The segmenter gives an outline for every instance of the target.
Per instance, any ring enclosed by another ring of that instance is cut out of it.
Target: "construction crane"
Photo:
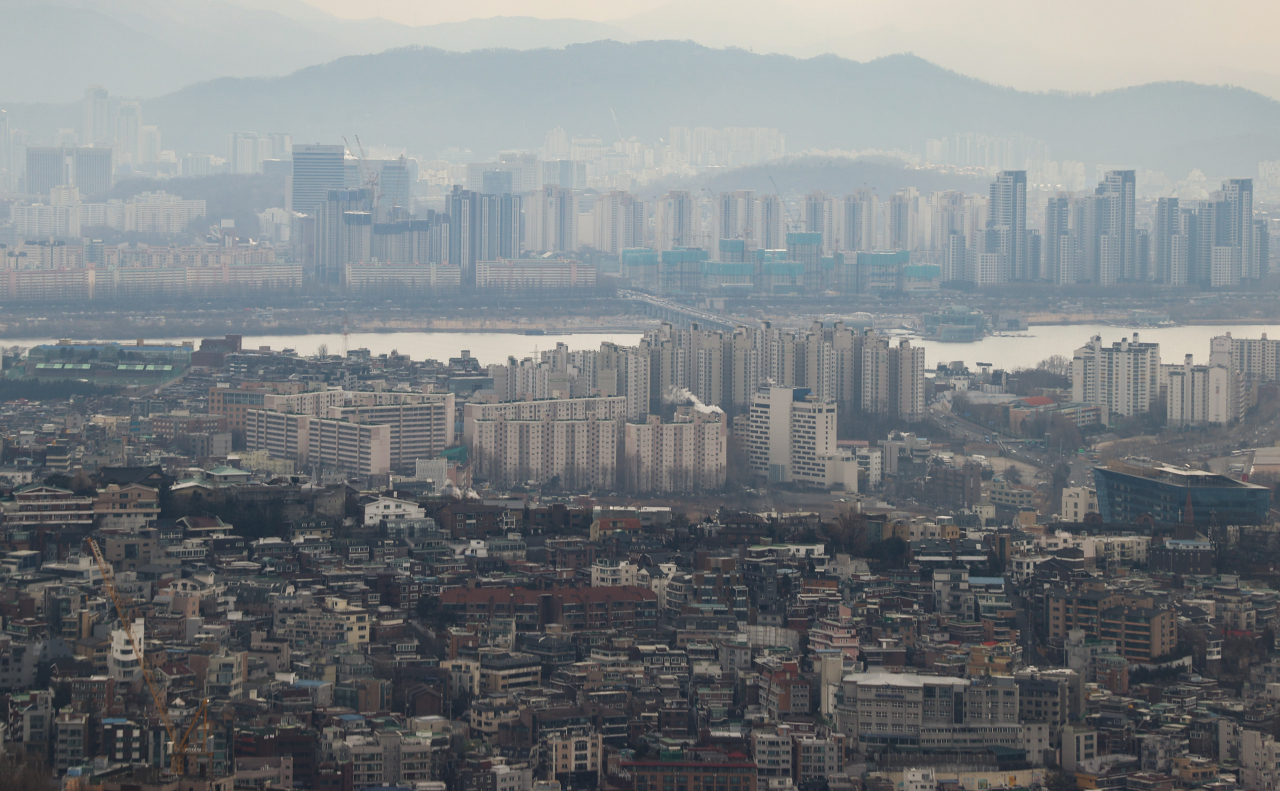
[[[145,655],[142,645],[134,633],[132,614],[115,583],[113,574],[97,543],[92,537],[87,537],[86,542],[92,553],[103,579],[103,584],[122,622],[122,627],[138,660],[140,670],[172,745],[171,771],[180,777],[186,773],[188,757],[212,759],[212,751],[209,745],[212,734],[208,718],[207,699],[202,699],[187,729],[180,734],[169,712],[164,696],[156,682],[153,671]],[[194,734],[198,742],[191,742]]]
[[[357,159],[357,165],[361,178],[362,188],[369,190],[375,219],[380,201],[380,195],[379,174],[370,167],[362,144],[357,134],[355,138],[357,146],[353,148],[344,136],[342,138],[347,149]]]
[[[770,175],[769,179],[775,189],[775,193],[778,198],[781,209],[786,212],[788,223],[788,231],[794,230],[798,233],[801,229],[801,224],[799,218],[793,216],[790,209],[787,205],[782,196],[774,178]]]

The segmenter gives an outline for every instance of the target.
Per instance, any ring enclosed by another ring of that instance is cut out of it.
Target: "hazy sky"
[[[690,39],[712,46],[734,46],[807,57],[828,52],[860,60],[908,51],[965,74],[1024,89],[1097,90],[1159,80],[1241,84],[1280,97],[1280,64],[1274,54],[1280,31],[1280,4],[1274,0],[1076,0],[1070,3],[1021,0],[733,0],[483,0],[466,4],[433,0],[305,0],[309,4],[338,16],[357,18],[378,16],[408,24],[422,25],[494,16],[524,16],[585,19],[615,25],[629,37]]]

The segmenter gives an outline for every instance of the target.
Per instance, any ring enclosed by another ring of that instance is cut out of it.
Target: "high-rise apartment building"
[[[37,195],[49,195],[56,186],[76,186],[81,197],[97,196],[109,190],[113,183],[113,150],[108,147],[33,147],[27,147],[27,171],[26,192]]]
[[[597,196],[592,206],[594,249],[619,257],[624,249],[645,247],[646,218],[644,201],[628,192],[615,190]]]
[[[287,193],[289,201],[288,210],[303,214],[314,214],[326,200],[331,190],[341,190],[344,186],[344,166],[345,148],[341,145],[328,145],[309,144],[293,146],[291,152],[292,170]]]
[[[1092,281],[1098,285],[1111,285],[1121,281],[1137,281],[1145,272],[1141,271],[1136,251],[1136,180],[1134,171],[1108,171],[1095,192],[1099,199],[1097,207],[1098,215],[1099,250],[1098,269]]]
[[[115,146],[121,163],[137,165],[141,163],[142,126],[143,127],[141,108],[137,101],[127,101],[121,103],[117,111],[116,118]]]
[[[35,195],[47,195],[54,187],[71,184],[73,180],[73,162],[68,152],[75,150],[61,147],[43,147],[29,146],[26,151],[26,192]]]
[[[319,282],[335,285],[341,285],[346,264],[370,261],[373,232],[372,195],[368,189],[336,189],[329,191],[325,201],[315,207],[315,277]]]
[[[84,145],[110,145],[113,139],[111,119],[109,113],[109,98],[107,90],[102,85],[89,85],[85,90],[82,109],[83,115],[80,142]]]
[[[749,413],[738,419],[735,429],[743,432],[751,470],[771,483],[788,483],[807,484],[824,488],[846,484],[848,471],[836,449],[837,406],[835,400],[817,397],[807,388],[762,386],[753,399]],[[851,487],[856,489],[856,467],[854,467]]]
[[[860,373],[861,407],[864,412],[895,415],[908,420],[916,420],[923,417],[926,402],[925,385],[925,351],[923,347],[915,347],[907,340],[901,340],[895,345],[889,337],[876,335],[867,337],[862,346],[862,360]]]
[[[292,135],[281,133],[233,132],[227,135],[227,148],[226,165],[229,172],[240,174],[262,173],[264,160],[289,160],[292,150]]]
[[[626,423],[623,451],[623,479],[620,484],[629,491],[644,493],[688,493],[721,489],[726,482],[728,421],[723,411],[684,407],[679,410],[674,420],[665,424],[658,415],[649,415],[644,423]]]
[[[1272,382],[1280,380],[1280,339],[1268,339],[1265,332],[1260,339],[1235,338],[1228,334],[1212,338],[1210,344],[1210,365],[1219,365],[1229,368],[1254,381],[1263,382]]]
[[[755,228],[757,209],[754,193],[749,190],[740,190],[720,194],[716,203],[715,224],[714,230],[715,240],[711,251],[716,261],[727,261],[722,252],[724,248],[719,242],[741,240],[743,252],[755,249],[759,246],[759,239]]]
[[[872,251],[880,249],[878,242],[878,218],[879,210],[878,197],[872,191],[863,189],[845,197],[843,204],[843,227],[842,248],[851,251]]]
[[[114,179],[113,149],[106,145],[90,147],[80,147],[75,150],[73,161],[74,169],[74,177],[73,182],[82,197],[89,198],[102,195],[111,189]]]
[[[806,292],[817,292],[832,285],[830,282],[824,282],[822,266],[824,239],[823,233],[810,231],[801,233],[795,232],[786,234],[787,251],[788,259],[802,266],[803,287]]]
[[[754,229],[757,249],[766,250],[782,249],[785,245],[785,235],[788,227],[787,210],[777,195],[766,194],[759,196],[756,202]]]
[[[920,226],[919,195],[915,189],[909,188],[896,193],[891,197],[886,209],[887,248],[893,250],[911,250],[919,248]]]
[[[839,215],[836,200],[828,196],[823,192],[819,191],[806,195],[804,203],[804,230],[811,234],[821,234],[820,251],[822,255],[828,255],[837,250],[842,249],[838,233]]]
[[[1152,238],[1152,261],[1153,275],[1155,282],[1168,285],[1183,286],[1188,285],[1188,251],[1187,238],[1183,231],[1179,199],[1175,198],[1158,198],[1154,212]]]
[[[1166,394],[1167,423],[1171,426],[1230,423],[1240,417],[1242,412],[1241,393],[1242,389],[1237,372],[1224,365],[1194,365],[1193,355],[1186,355],[1183,364],[1161,365],[1161,385]]]
[[[659,251],[666,251],[684,247],[699,247],[699,235],[696,223],[696,210],[694,196],[688,190],[672,190],[659,199],[656,206],[654,248]]]
[[[1078,280],[1072,243],[1070,220],[1071,197],[1063,192],[1047,199],[1044,230],[1041,239],[1044,279],[1059,285],[1075,284]]]
[[[1222,209],[1218,221],[1221,229],[1218,235],[1219,244],[1239,248],[1238,256],[1240,263],[1239,275],[1231,285],[1237,285],[1240,279],[1255,280],[1264,276],[1266,263],[1259,260],[1255,252],[1253,225],[1253,179],[1229,179],[1223,182],[1221,194]]]
[[[346,469],[364,475],[414,470],[417,459],[432,459],[454,442],[454,394],[376,393],[329,390],[286,395],[261,394],[262,409],[244,409],[245,445],[251,450],[266,450],[272,457],[295,461],[304,468]]]
[[[572,253],[578,251],[579,217],[579,194],[571,189],[553,185],[545,185],[542,190],[531,195],[525,209],[525,249],[536,252]]]
[[[986,226],[987,230],[985,252],[998,255],[999,282],[1036,278],[1039,274],[1028,271],[1026,212],[1026,171],[1001,171],[991,185]]]
[[[1159,394],[1160,357],[1158,344],[1140,342],[1138,334],[1134,333],[1132,339],[1126,338],[1104,347],[1100,336],[1094,336],[1086,346],[1075,350],[1072,363],[1072,401],[1102,406],[1103,420],[1109,423],[1112,415],[1129,417],[1148,412]]]
[[[464,410],[464,436],[475,475],[486,478],[495,485],[508,486],[533,482],[541,484],[558,478],[562,486],[569,489],[610,488],[616,485],[618,458],[626,400],[620,397],[603,397],[488,404],[466,404]]]

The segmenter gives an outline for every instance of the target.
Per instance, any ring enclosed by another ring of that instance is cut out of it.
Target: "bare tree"
[[[1071,372],[1071,360],[1063,355],[1059,354],[1055,354],[1040,361],[1036,366],[1036,370],[1040,370],[1060,376],[1069,376]]]

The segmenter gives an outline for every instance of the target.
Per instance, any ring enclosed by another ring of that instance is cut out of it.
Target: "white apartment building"
[[[976,596],[970,588],[968,569],[963,568],[956,569],[934,569],[932,583],[936,612],[960,621],[976,621]]]
[[[141,674],[141,662],[125,629],[116,629],[111,631],[111,641],[108,657],[108,676],[118,681],[132,681]],[[139,646],[145,646],[145,620],[134,620],[131,631]]]
[[[726,481],[728,426],[724,412],[682,408],[673,422],[663,423],[659,416],[650,415],[645,423],[626,423],[623,450],[623,485],[628,491],[647,493],[688,493],[721,489]]]
[[[597,281],[597,266],[570,259],[539,259],[518,259],[476,262],[476,288],[516,292],[543,291],[551,289],[586,289],[595,288]]]
[[[862,347],[861,363],[861,402],[864,411],[886,413],[913,420],[923,416],[926,402],[925,351],[923,347],[913,347],[909,340],[900,340],[895,346],[888,337],[872,336],[867,338]]]
[[[1113,568],[1117,566],[1145,566],[1148,561],[1148,553],[1150,542],[1150,536],[1098,536],[1093,539],[1097,557],[1105,562],[1108,568]]]
[[[1104,421],[1109,423],[1112,415],[1130,417],[1147,412],[1159,394],[1160,357],[1158,344],[1139,342],[1138,334],[1134,333],[1132,339],[1126,338],[1109,346],[1103,346],[1100,336],[1094,336],[1087,345],[1075,350],[1072,363],[1072,400],[1078,403],[1087,403],[1102,407]]]
[[[262,410],[247,410],[245,416],[246,449],[266,451],[273,458],[295,460],[303,469],[317,467],[346,470],[361,475],[381,474],[393,470],[414,471],[417,459],[430,459],[454,444],[454,420],[455,398],[453,394],[358,392],[330,389],[291,394],[264,394]]]
[[[474,433],[482,422],[495,420],[500,417],[508,421],[579,421],[591,419],[615,421],[620,437],[626,409],[626,399],[619,396],[606,397],[553,398],[505,403],[468,403],[464,405],[463,438],[470,445]]]
[[[1063,727],[1062,738],[1062,768],[1067,771],[1074,772],[1080,763],[1094,759],[1098,754],[1097,731],[1071,726]]]
[[[1235,372],[1223,365],[1194,365],[1193,355],[1186,355],[1183,364],[1160,365],[1160,386],[1166,393],[1167,421],[1170,426],[1213,424],[1227,424],[1239,418],[1243,410],[1241,385]]]
[[[618,457],[626,400],[622,396],[492,404],[467,404],[464,408],[464,435],[473,465],[473,473],[501,486],[533,482],[540,484],[558,477],[566,489],[612,488],[616,485]]]
[[[1265,332],[1259,339],[1233,338],[1230,332],[1224,335],[1212,338],[1210,344],[1210,365],[1220,365],[1231,369],[1250,379],[1268,382],[1280,380],[1280,339],[1268,339]]]
[[[369,425],[261,410],[249,410],[245,415],[246,448],[251,451],[265,451],[274,458],[293,460],[304,469],[338,470],[361,476],[385,474],[391,471],[391,444],[392,427],[387,425]]]
[[[432,459],[454,444],[455,396],[451,393],[416,394],[396,393],[361,393],[348,394],[344,406],[330,406],[322,417],[358,424],[388,426],[389,430],[389,461],[391,468],[407,472],[415,469],[417,459]]]
[[[169,234],[181,232],[195,219],[206,216],[206,200],[187,200],[162,192],[144,193],[127,201],[114,200],[106,203],[82,203],[76,188],[56,188],[48,204],[19,204],[12,207],[11,216],[16,236],[30,238],[53,236],[80,236],[81,228],[104,227],[119,231]]]
[[[574,773],[600,773],[603,763],[603,744],[601,734],[593,728],[579,726],[552,731],[543,736],[542,745],[548,761],[549,771],[553,778]]]
[[[839,453],[836,447],[837,406],[834,400],[817,398],[808,388],[765,386],[758,391],[747,415],[739,418],[752,470],[772,483],[803,483],[826,488],[840,486],[856,491],[857,465],[854,457]]]
[[[609,559],[600,559],[593,562],[591,569],[591,587],[600,587],[635,586],[637,582],[638,566],[628,561],[621,561]]]
[[[809,734],[798,734],[793,737],[793,769],[795,779],[801,783],[818,780],[843,771],[843,739],[835,734],[820,736]]]
[[[425,509],[414,501],[401,500],[393,497],[378,497],[364,505],[363,525],[375,525],[384,520],[417,519],[425,518]]]
[[[852,674],[844,677],[836,715],[839,730],[851,739],[857,752],[864,753],[894,744],[916,746],[926,749],[950,749],[998,745],[1018,749],[1043,738],[1045,725],[1019,725],[1018,689],[1012,677],[989,677],[971,680],[906,673],[869,672]]]
[[[869,487],[879,486],[883,479],[883,471],[882,467],[883,455],[879,448],[856,448],[854,454],[860,477],[864,475]]]
[[[766,781],[771,778],[793,778],[793,755],[792,746],[793,738],[788,725],[773,728],[752,730],[750,743],[751,757],[757,767],[757,774],[761,781]]]
[[[1098,504],[1096,490],[1088,487],[1064,487],[1062,495],[1060,516],[1062,521],[1073,522],[1080,522],[1089,513],[1098,513]]]

